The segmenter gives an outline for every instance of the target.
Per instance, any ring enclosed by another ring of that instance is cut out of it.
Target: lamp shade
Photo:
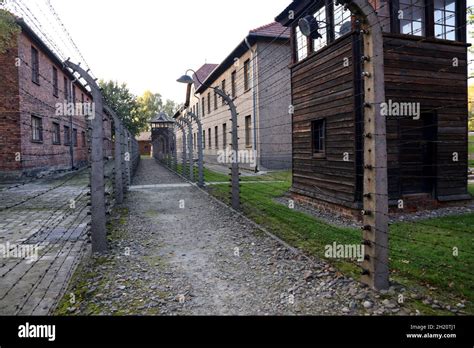
[[[187,75],[184,75],[180,77],[177,81],[177,82],[187,84],[193,84],[194,82],[193,78],[191,76]]]

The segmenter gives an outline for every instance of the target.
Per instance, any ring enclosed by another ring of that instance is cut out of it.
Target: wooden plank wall
[[[355,156],[355,137],[354,84],[352,50],[352,35],[348,35],[292,67],[293,104],[295,108],[293,119],[293,191],[317,199],[350,207],[354,206],[356,183]],[[326,117],[326,159],[314,158],[312,150],[311,131],[311,121]],[[344,67],[344,58],[348,58],[350,63],[349,67]],[[349,155],[349,161],[345,162],[343,156],[346,151]]]
[[[422,111],[434,111],[437,117],[438,133],[436,148],[436,196],[444,200],[449,195],[455,200],[457,196],[467,194],[467,83],[466,79],[467,47],[463,44],[446,41],[403,37],[399,35],[385,34],[384,44],[385,50],[386,99],[401,102],[420,102]],[[401,166],[399,162],[399,129],[397,120],[388,120],[387,125],[389,175],[389,191],[392,199],[399,198],[399,177]],[[452,161],[454,151],[459,154],[459,163]],[[453,58],[459,59],[459,67],[453,67]]]

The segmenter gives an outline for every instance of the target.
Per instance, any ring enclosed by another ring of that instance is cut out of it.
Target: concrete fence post
[[[122,126],[120,120],[114,115],[115,135],[115,154],[114,158],[115,164],[115,188],[114,186],[115,193],[115,197],[117,204],[123,203],[123,171],[122,164],[123,164],[122,160],[123,156],[122,149]]]
[[[361,32],[364,44],[363,72],[365,93],[364,116],[364,167],[363,224],[363,241],[365,252],[365,258],[363,265],[362,281],[373,288],[380,290],[389,288],[388,227],[388,190],[387,167],[386,120],[381,111],[381,107],[385,100],[384,47],[382,28],[376,10],[367,0],[338,0],[339,3],[346,5],[361,23]]]
[[[231,171],[231,193],[232,207],[237,210],[240,209],[240,173],[238,157],[239,148],[238,125],[238,114],[234,103],[231,97],[230,97],[224,92],[217,88],[214,88],[215,92],[226,101],[229,107],[231,112],[232,132],[232,150],[235,155],[232,162]]]
[[[182,155],[182,169],[181,174],[185,176],[186,176],[186,170],[185,170],[187,162],[187,149],[186,133],[185,128],[181,122],[179,121],[176,122],[176,123],[181,130],[183,139],[182,140],[183,144]]]
[[[200,187],[204,187],[204,161],[203,148],[202,127],[202,123],[200,119],[194,113],[190,112],[188,112],[188,116],[189,115],[191,119],[195,121],[197,125],[197,136],[198,158],[198,184]]]
[[[194,159],[193,142],[193,138],[192,134],[193,134],[192,124],[189,120],[184,117],[180,118],[183,122],[188,128],[188,134],[187,139],[189,159],[189,177],[190,181],[194,181]]]
[[[84,70],[80,66],[66,60],[65,64],[75,72],[79,74],[86,82],[90,86],[93,99],[95,105],[96,115],[89,115],[91,128],[91,169],[90,182],[91,192],[91,231],[92,251],[100,253],[106,252],[107,248],[106,223],[105,185],[104,172],[104,151],[103,140],[104,136],[103,121],[104,104],[102,94],[99,87],[94,79]]]

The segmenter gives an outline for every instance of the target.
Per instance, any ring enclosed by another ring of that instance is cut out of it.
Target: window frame
[[[211,114],[212,110],[211,109],[211,92],[208,92],[207,101],[208,114]]]
[[[69,80],[66,76],[63,78],[64,88],[64,98],[66,102],[69,102]]]
[[[61,145],[61,130],[60,123],[56,122],[52,122],[52,144],[55,145]],[[56,138],[58,139],[55,139]]]
[[[327,122],[326,118],[318,118],[320,119],[315,119],[311,121],[311,140],[312,154],[313,158],[320,158],[318,159],[326,158],[326,152],[327,148],[326,144],[327,138]],[[319,144],[316,150],[316,140],[318,139]],[[316,127],[318,127],[318,138],[316,136]],[[322,139],[322,148],[320,148],[321,144],[321,137]],[[320,132],[320,131],[322,128],[322,138]]]
[[[218,110],[218,95],[216,91],[214,89],[214,111]]]
[[[228,145],[227,142],[227,123],[223,123],[222,127],[223,131],[223,140],[222,138],[223,149],[226,149]]]
[[[251,148],[252,146],[252,115],[251,117],[250,115],[245,117],[245,145],[247,148]]]
[[[44,138],[43,137],[43,118],[40,116],[32,113],[31,118],[31,142],[36,143],[43,143]],[[39,125],[34,124],[38,121]],[[36,133],[38,136],[38,138],[35,137]]]
[[[244,91],[247,92],[251,89],[250,86],[251,75],[250,72],[250,59],[247,59],[244,63]]]
[[[435,15],[434,0],[425,0],[425,9],[424,36],[421,37],[439,40],[443,40],[453,42],[466,42],[466,38],[465,27],[461,23],[466,24],[465,20],[466,14],[466,0],[455,0],[455,40],[438,38],[435,33]],[[391,33],[410,36],[410,34],[401,34],[400,22],[398,19],[398,13],[400,6],[400,0],[392,0],[390,3],[391,27]],[[414,36],[418,38],[421,36]]]
[[[74,147],[78,147],[78,132],[77,128],[73,128],[72,133],[72,139],[73,145]]]
[[[39,54],[39,50],[37,49],[33,46],[31,46],[31,62],[32,78],[32,82],[39,86],[40,84],[40,69]]]
[[[226,79],[223,79],[221,83],[222,90],[225,94],[226,92]],[[222,99],[222,106],[225,106],[226,104],[226,102],[224,98],[220,98]]]
[[[297,64],[305,60],[324,49],[329,45],[335,41],[350,34],[354,30],[351,26],[351,30],[345,34],[335,38],[334,7],[335,0],[324,0],[311,7],[307,12],[308,16],[310,14],[313,16],[324,7],[325,9],[325,19],[326,23],[325,34],[325,44],[317,49],[315,49],[315,40],[308,38],[303,35],[306,41],[306,54],[300,60],[298,53],[299,51],[297,34],[299,30],[298,23],[295,22],[292,27],[292,35],[291,33],[293,44],[293,63]]]
[[[231,94],[233,99],[236,98],[237,93],[236,82],[236,73],[238,73],[234,70],[231,74]]]
[[[211,149],[212,149],[212,131],[210,127],[208,130],[208,148]]]
[[[58,69],[54,66],[52,67],[53,81],[53,96],[57,98],[59,98],[59,79],[58,81],[59,76]]]
[[[64,146],[70,146],[71,144],[72,136],[70,127],[66,125],[63,126],[64,138]]]

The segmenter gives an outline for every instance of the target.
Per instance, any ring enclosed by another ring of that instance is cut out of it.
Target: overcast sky
[[[181,103],[185,96],[185,87],[174,81],[189,68],[197,69],[204,63],[220,63],[244,38],[249,30],[272,22],[276,16],[292,1],[288,0],[174,0],[170,1],[158,0],[84,0],[78,1],[50,0],[75,41],[95,75],[100,78],[117,80],[128,84],[133,93],[140,95],[147,89],[160,93],[165,97]]]

